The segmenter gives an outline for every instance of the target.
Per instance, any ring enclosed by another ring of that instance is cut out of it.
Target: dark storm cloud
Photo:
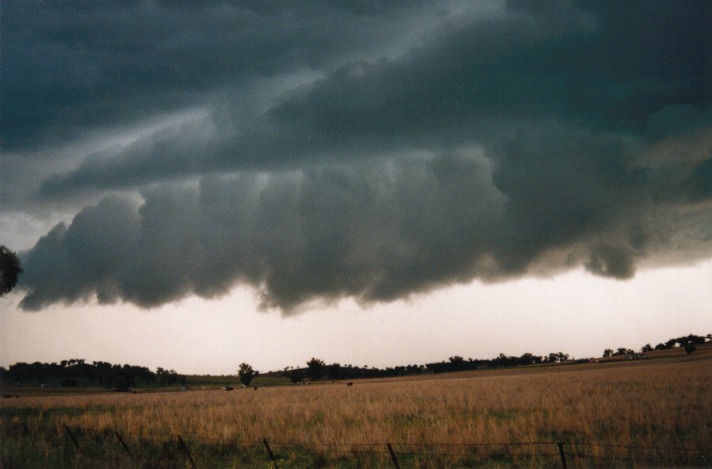
[[[21,306],[28,309],[98,297],[100,302],[129,301],[148,308],[191,295],[220,296],[240,282],[259,290],[264,306],[291,310],[306,302],[351,296],[363,302],[386,301],[473,278],[493,280],[580,267],[594,274],[620,279],[632,278],[638,266],[689,261],[712,255],[710,162],[712,158],[711,7],[708,2],[514,2],[475,7],[468,2],[437,5],[326,2],[231,4],[137,2],[63,13],[52,23],[44,10],[23,29],[19,20],[3,20],[3,27],[30,40],[11,46],[9,64],[17,63],[2,97],[10,103],[2,138],[20,157],[24,147],[48,145],[57,135],[97,127],[128,126],[145,118],[184,112],[190,117],[84,157],[83,163],[39,182],[39,200],[59,200],[77,193],[106,194],[116,190],[141,192],[142,200],[112,196],[81,211],[70,224],[58,226],[23,256],[28,293]],[[71,74],[35,82],[20,79],[45,66],[71,69]],[[49,65],[31,51],[58,45],[63,65]],[[100,24],[115,34],[100,38]],[[83,81],[74,75],[93,70]]]
[[[55,177],[42,188],[45,194],[56,197],[87,185],[130,186],[179,174],[301,165],[304,160],[359,158],[406,147],[433,150],[469,142],[500,144],[513,125],[527,126],[547,120],[575,122],[587,129],[628,133],[644,136],[650,117],[669,108],[689,107],[694,112],[708,114],[712,98],[709,82],[712,35],[701,18],[710,18],[709,7],[703,3],[689,3],[686,9],[671,8],[669,3],[646,2],[636,9],[633,4],[617,8],[572,7],[565,3],[553,13],[513,4],[506,15],[447,19],[440,29],[423,34],[419,44],[397,58],[355,59],[325,73],[325,77],[291,90],[287,88],[264,109],[245,106],[242,88],[221,89],[221,99],[208,119],[219,134],[203,135],[201,122],[181,134],[192,143],[186,146],[180,138],[150,136],[104,160],[91,154],[77,171]]]
[[[687,181],[683,183],[682,188],[684,193],[694,200],[707,200],[712,199],[712,154],[710,158],[697,165]]]
[[[21,2],[4,2],[2,18],[2,46],[3,78],[0,88],[3,110],[0,119],[5,147],[11,149],[35,146],[50,138],[57,142],[81,134],[88,128],[120,125],[156,114],[189,106],[219,88],[240,86],[246,82],[285,73],[326,67],[350,57],[366,56],[381,42],[391,42],[404,26],[398,3],[358,2],[351,8],[340,7],[337,2],[233,2],[227,1],[191,2],[124,1],[92,3],[29,0]]]
[[[80,212],[69,226],[58,226],[22,258],[27,272],[23,280],[31,290],[21,304],[25,309],[37,309],[57,301],[75,301],[90,298],[95,292],[100,302],[114,302],[118,297],[149,308],[194,293],[208,297],[223,294],[237,282],[249,283],[261,292],[264,305],[290,309],[308,300],[353,296],[363,301],[388,300],[470,276],[474,261],[488,254],[504,197],[494,188],[488,166],[475,155],[441,155],[435,158],[413,158],[408,164],[394,165],[389,161],[363,166],[311,170],[264,177],[205,178],[198,186],[163,186],[147,191],[140,207],[112,196]]]

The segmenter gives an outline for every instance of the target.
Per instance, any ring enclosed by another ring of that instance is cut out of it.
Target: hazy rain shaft
[[[2,5],[2,172],[0,220],[40,207],[66,216],[22,256],[23,309],[36,311],[55,303],[127,301],[148,309],[193,295],[217,298],[242,283],[258,291],[263,307],[292,312],[304,305],[350,297],[362,303],[388,301],[474,279],[496,281],[583,268],[596,275],[628,280],[639,267],[690,263],[712,255],[712,5],[707,1],[669,2],[355,2],[348,6],[316,2],[177,3],[139,0],[114,4],[72,5],[26,1]]]

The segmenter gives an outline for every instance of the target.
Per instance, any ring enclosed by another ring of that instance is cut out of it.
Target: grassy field
[[[129,394],[105,393],[19,397],[0,400],[2,427],[0,450],[3,467],[190,467],[190,457],[198,467],[268,467],[272,465],[263,439],[267,440],[278,466],[289,467],[393,467],[389,442],[401,467],[562,467],[557,443],[561,441],[568,467],[712,467],[712,346],[706,345],[689,357],[682,351],[657,359],[481,371],[392,379],[356,381],[352,387],[342,382],[300,386],[279,386],[231,391],[201,390]]]

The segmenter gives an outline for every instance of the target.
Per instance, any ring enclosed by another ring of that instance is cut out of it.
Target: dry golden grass
[[[138,439],[164,435],[181,435],[198,439],[260,442],[264,437],[273,442],[309,445],[330,443],[353,449],[360,444],[417,444],[421,443],[482,444],[560,442],[586,449],[579,451],[594,457],[613,454],[617,457],[631,449],[612,450],[610,445],[658,448],[654,457],[678,461],[683,447],[696,459],[682,459],[688,464],[710,464],[712,432],[712,352],[699,354],[666,359],[464,373],[408,380],[358,381],[351,388],[342,383],[240,390],[232,391],[193,391],[181,393],[109,394],[32,397],[2,400],[3,423],[38,428],[79,428],[107,433],[115,431]]]

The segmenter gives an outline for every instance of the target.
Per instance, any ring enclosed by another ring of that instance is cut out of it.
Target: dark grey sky
[[[264,306],[291,310],[308,301],[353,297],[362,302],[385,301],[476,278],[491,281],[582,267],[598,275],[626,280],[640,267],[683,263],[712,256],[712,3],[704,1],[329,2],[171,2],[139,1],[94,2],[2,2],[1,156],[0,215],[7,221],[26,213],[41,218],[52,212],[64,212],[67,221],[52,228],[21,256],[26,270],[21,280],[29,290],[20,306],[30,310],[97,297],[100,302],[127,301],[150,308],[192,295],[216,298],[242,282],[259,290]],[[21,226],[7,238],[23,236]]]

